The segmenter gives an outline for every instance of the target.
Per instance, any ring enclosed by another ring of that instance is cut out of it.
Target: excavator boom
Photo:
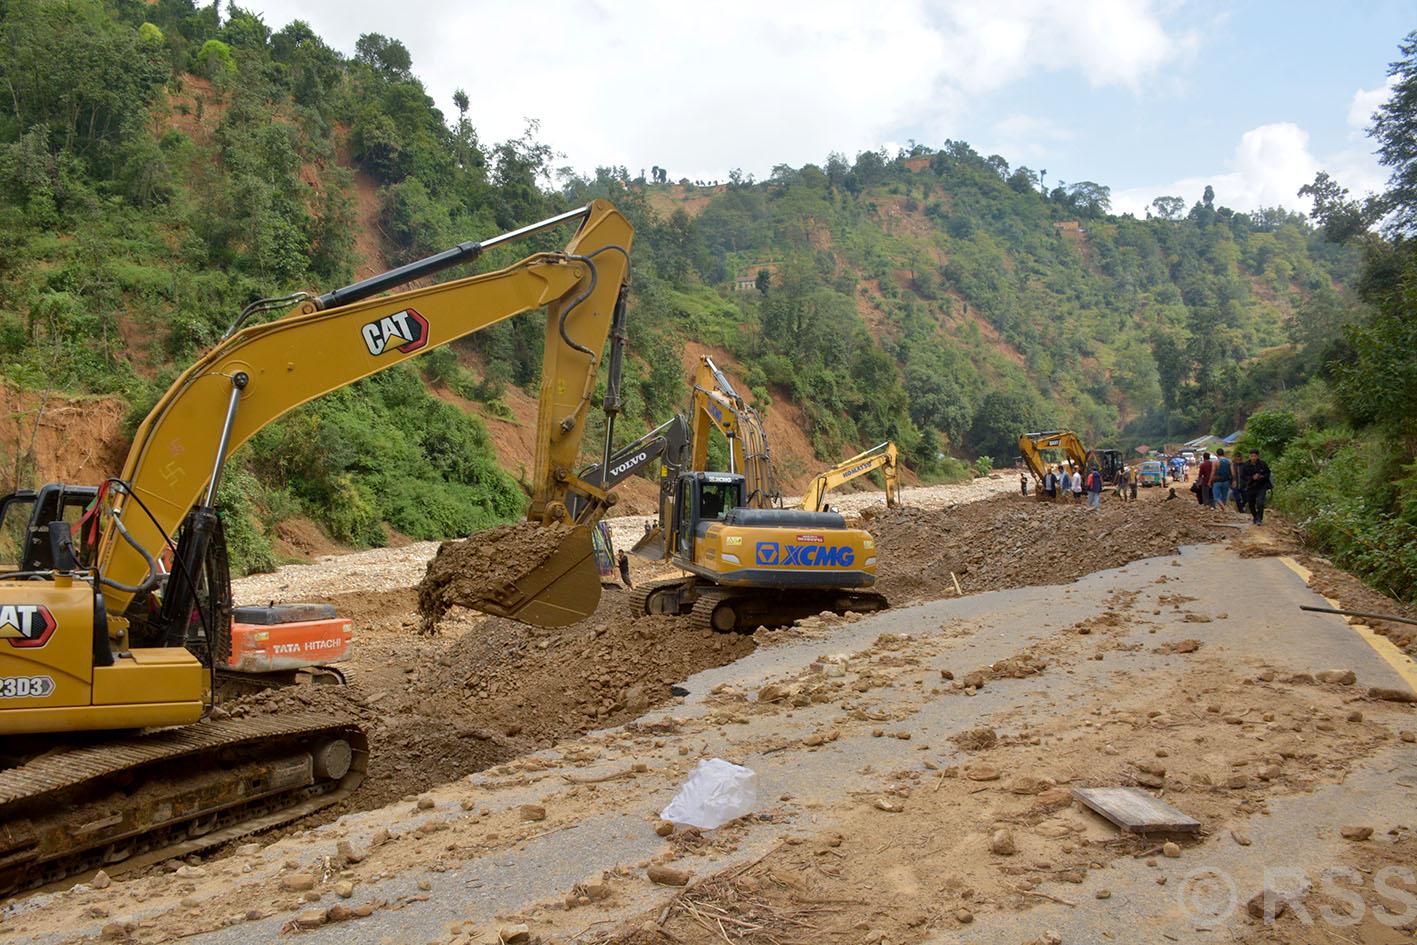
[[[198,500],[211,507],[224,459],[266,425],[308,401],[525,311],[545,306],[548,313],[530,520],[548,522],[564,519],[566,478],[576,462],[598,366],[627,274],[632,227],[609,203],[600,202],[483,244],[466,244],[429,260],[307,302],[297,314],[240,330],[223,340],[180,376],[139,427],[121,476],[131,492],[152,514],[151,518],[120,495],[100,546],[97,566],[108,581],[102,591],[109,614],[123,614],[150,567],[139,549],[160,550]],[[507,268],[381,298],[367,297],[402,281],[472,258],[489,244],[578,218],[581,226],[563,253],[533,255]],[[121,537],[119,522],[131,540]]]
[[[883,471],[887,507],[895,507],[899,501],[899,476],[897,448],[892,441],[887,441],[847,459],[815,476],[804,491],[799,507],[811,511],[824,511],[826,494],[861,476],[879,469]]]

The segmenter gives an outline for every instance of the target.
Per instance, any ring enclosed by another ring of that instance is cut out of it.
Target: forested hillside
[[[824,461],[889,436],[923,478],[957,474],[979,454],[1008,462],[1020,429],[1069,424],[1095,443],[1131,446],[1142,439],[1234,429],[1276,382],[1301,383],[1317,350],[1307,342],[1355,319],[1360,248],[1329,241],[1289,212],[1231,213],[1220,193],[1193,206],[1162,196],[1149,220],[1110,216],[1106,186],[1054,181],[958,142],[775,169],[769,180],[706,185],[609,168],[588,179],[553,171],[559,160],[534,135],[494,144],[476,135],[477,101],[459,92],[455,117],[439,113],[416,76],[408,51],[396,38],[365,34],[347,57],[300,24],[269,24],[237,7],[197,7],[189,0],[0,0],[0,244],[0,377],[13,421],[56,392],[105,396],[126,405],[130,430],[169,381],[254,298],[326,287],[540,218],[594,196],[608,196],[636,223],[631,362],[625,440],[684,406],[683,354],[701,346],[729,357],[761,406],[793,418]],[[458,534],[518,515],[524,502],[514,462],[500,468],[483,417],[514,416],[538,378],[540,324],[523,317],[326,398],[271,426],[238,454],[223,496],[241,567],[271,566],[278,523],[308,517],[341,544],[381,544],[394,532],[423,539]],[[5,488],[57,466],[34,453],[20,423],[0,449]],[[563,233],[488,255],[485,268],[564,241]]]

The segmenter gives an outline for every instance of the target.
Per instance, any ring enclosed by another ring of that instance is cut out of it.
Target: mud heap
[[[453,605],[476,608],[496,590],[545,564],[560,547],[571,529],[564,525],[542,525],[531,521],[487,529],[463,540],[444,542],[428,565],[425,575],[418,587],[418,607],[427,628],[435,625]]]
[[[1066,583],[1096,571],[1120,566],[1145,557],[1174,553],[1178,547],[1231,536],[1232,530],[1217,526],[1234,518],[1226,513],[1205,511],[1187,499],[1148,498],[1126,503],[1107,495],[1100,511],[1090,512],[1079,505],[1039,502],[1032,497],[1006,496],[941,510],[885,509],[873,515],[867,525],[879,547],[881,564],[875,589],[887,595],[893,606],[953,595],[952,572],[965,593],[1024,586]]]

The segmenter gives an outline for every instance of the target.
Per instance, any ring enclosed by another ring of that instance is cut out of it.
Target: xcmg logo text
[[[789,566],[851,566],[854,562],[854,549],[848,546],[812,546],[786,545],[775,542],[757,542],[756,547],[756,563],[760,565]]]

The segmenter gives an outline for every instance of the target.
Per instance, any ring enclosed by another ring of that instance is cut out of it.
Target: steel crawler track
[[[0,772],[0,898],[100,868],[126,869],[198,850],[302,817],[350,794],[363,781],[368,755],[367,737],[356,723],[307,713],[208,722],[65,748]]]

